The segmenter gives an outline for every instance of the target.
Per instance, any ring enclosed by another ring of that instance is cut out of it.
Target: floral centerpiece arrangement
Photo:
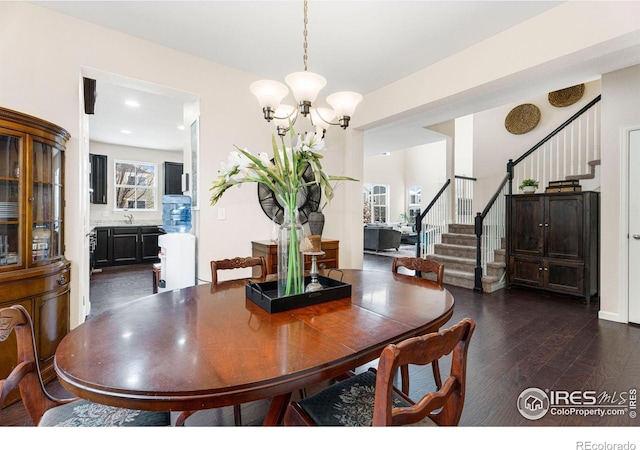
[[[211,188],[211,205],[215,205],[230,187],[244,183],[261,183],[274,192],[285,211],[285,220],[281,227],[278,248],[278,296],[292,295],[304,292],[304,263],[301,250],[303,238],[302,228],[299,224],[297,206],[299,189],[314,183],[318,183],[328,203],[334,197],[334,190],[331,181],[348,180],[357,181],[349,177],[328,175],[324,170],[321,163],[324,141],[320,135],[312,133],[297,136],[292,128],[290,134],[292,147],[285,146],[284,137],[280,137],[281,145],[279,146],[276,136],[272,134],[272,157],[265,152],[254,155],[245,148],[235,146],[236,150],[231,152],[226,163],[222,162],[222,167]],[[312,169],[316,180],[307,182],[301,177],[309,165]]]

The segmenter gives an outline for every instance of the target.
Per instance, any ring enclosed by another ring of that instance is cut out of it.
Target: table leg
[[[264,420],[263,426],[272,426],[281,425],[283,421],[285,412],[291,398],[292,394],[288,393],[280,396],[275,397],[271,399],[271,403]]]

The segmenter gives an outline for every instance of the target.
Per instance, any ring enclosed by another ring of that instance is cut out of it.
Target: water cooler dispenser
[[[164,195],[163,200],[163,229],[167,233],[158,237],[160,265],[160,273],[158,285],[158,292],[162,292],[196,285],[195,262],[195,247],[196,239],[194,235],[190,233],[191,227],[191,197],[181,195]]]

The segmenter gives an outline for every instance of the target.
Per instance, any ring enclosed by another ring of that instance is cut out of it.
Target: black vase
[[[308,214],[308,223],[311,235],[322,235],[325,219],[323,212],[312,212]]]

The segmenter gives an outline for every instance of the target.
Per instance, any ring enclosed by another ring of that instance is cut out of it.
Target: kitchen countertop
[[[120,220],[120,221],[99,222],[91,223],[91,229],[103,227],[127,227],[150,226],[156,226],[161,228],[163,224],[160,224],[156,221],[143,221],[145,220],[136,221],[135,219],[133,223],[129,223],[125,221]]]

